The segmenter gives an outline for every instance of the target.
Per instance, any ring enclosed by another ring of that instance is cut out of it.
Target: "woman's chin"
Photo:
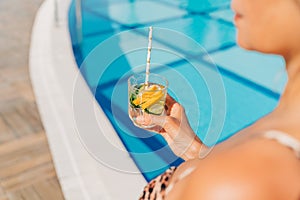
[[[244,49],[249,50],[253,50],[255,49],[251,48],[252,47],[243,40],[238,37],[237,36],[237,41],[236,41],[238,46]]]
[[[251,51],[255,50],[256,51],[260,51],[259,47],[256,45],[252,43],[248,40],[243,37],[240,37],[242,36],[238,34],[236,40],[237,45],[242,48],[246,50],[250,50]]]
[[[247,43],[243,41],[237,40],[237,44],[240,48],[250,51],[257,51],[265,54],[269,54],[284,55],[281,52],[277,51],[274,50],[276,49],[269,48],[265,46],[259,45],[249,44],[249,42]]]

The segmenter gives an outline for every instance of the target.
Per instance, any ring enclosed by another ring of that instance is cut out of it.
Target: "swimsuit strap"
[[[273,139],[280,143],[281,144],[288,147],[294,151],[296,155],[297,158],[300,159],[300,141],[288,134],[280,131],[274,130],[270,130],[264,133],[264,137],[269,139]]]
[[[166,191],[166,195],[172,190],[175,184],[179,181],[183,179],[192,173],[196,168],[197,167],[193,166],[188,168],[179,175],[176,180],[175,180],[167,187]]]

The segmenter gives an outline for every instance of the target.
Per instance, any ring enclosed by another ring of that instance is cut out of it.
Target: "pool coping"
[[[72,105],[72,100],[74,81],[80,81],[82,86],[87,85],[80,74],[73,55],[72,48],[67,25],[67,20],[63,23],[57,24],[55,21],[55,2],[52,0],[45,0],[38,12],[33,26],[29,59],[30,75],[39,111],[46,133],[57,175],[63,191],[65,198],[74,200],[79,199],[132,199],[137,198],[146,182],[141,174],[131,174],[120,172],[105,166],[96,161],[87,151],[82,144],[77,134]],[[106,121],[103,126],[107,130],[109,135],[117,135],[99,105],[95,111],[100,120]],[[97,103],[89,91],[88,87],[84,87],[86,100]],[[138,170],[128,154],[133,170]],[[63,12],[63,16],[67,16],[67,8]]]

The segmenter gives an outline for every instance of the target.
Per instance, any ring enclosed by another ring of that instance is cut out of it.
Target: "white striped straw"
[[[151,25],[149,28],[148,44],[147,60],[146,68],[146,72],[145,85],[148,86],[149,82],[150,66],[151,53],[152,45],[152,32],[153,28]]]

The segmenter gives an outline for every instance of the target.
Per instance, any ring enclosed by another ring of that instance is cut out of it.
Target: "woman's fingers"
[[[170,116],[175,118],[176,119],[181,122],[182,121],[182,117],[183,107],[177,103],[173,104],[173,105],[170,112]]]
[[[175,137],[178,132],[180,127],[180,123],[176,118],[169,116],[161,116],[149,115],[146,115],[142,116],[138,116],[136,120],[137,122],[138,123],[145,126],[152,124],[153,124],[155,128],[153,129],[151,128],[147,130],[152,130],[156,132],[161,133],[167,132],[171,138]],[[160,128],[160,129],[158,128],[159,126]]]
[[[165,120],[166,116],[162,116],[148,115],[141,115],[139,116],[138,116],[136,120],[137,122],[138,123],[142,125],[147,126],[151,124],[162,127],[164,127],[165,123]]]
[[[171,110],[174,104],[177,103],[168,93],[166,97],[165,108],[167,115],[170,115]]]
[[[136,122],[141,125],[146,126],[150,125],[152,121],[151,116],[150,114],[144,113],[145,114],[141,115],[136,118]]]
[[[167,115],[169,115],[175,118],[180,121],[182,120],[182,114],[184,110],[184,108],[168,94],[167,93],[166,99]]]
[[[169,94],[167,94],[166,99],[166,104],[167,106],[171,106],[175,103],[177,103],[177,101],[172,98]]]
[[[165,130],[170,138],[170,139],[174,139],[179,132],[180,130],[180,122],[176,119],[174,117],[168,116],[152,116],[152,123],[161,127]]]
[[[144,129],[152,132],[155,132],[162,135],[162,134],[166,133],[165,129],[160,126],[156,125],[150,128],[146,128]]]

